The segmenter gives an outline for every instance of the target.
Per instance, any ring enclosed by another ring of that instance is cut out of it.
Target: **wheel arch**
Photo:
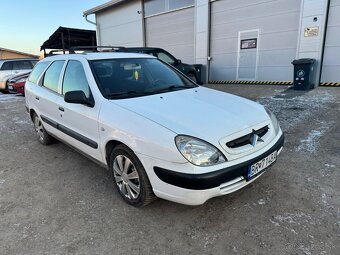
[[[112,151],[116,146],[121,145],[121,144],[126,146],[131,149],[131,148],[127,146],[127,145],[120,141],[116,140],[110,140],[106,143],[105,148],[105,158],[108,166],[110,167],[110,155]]]
[[[33,122],[33,115],[36,114],[35,110],[34,109],[30,109],[29,112],[30,117]]]

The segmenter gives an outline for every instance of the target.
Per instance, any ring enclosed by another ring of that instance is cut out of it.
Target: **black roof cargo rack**
[[[119,46],[77,46],[75,47],[71,47],[69,51],[70,54],[75,54],[77,50],[78,51],[82,51],[99,52],[109,52],[124,51],[125,47]],[[98,50],[101,49],[105,49],[101,51]]]
[[[64,55],[72,46],[89,46],[87,45],[95,46],[97,45],[96,40],[96,31],[92,30],[79,29],[73,28],[63,27],[59,27],[42,45],[40,50],[44,50],[44,56],[52,54],[47,54],[46,50],[58,50],[63,51]]]

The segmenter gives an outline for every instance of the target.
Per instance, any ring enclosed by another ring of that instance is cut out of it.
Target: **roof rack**
[[[109,52],[124,51],[125,47],[119,46],[78,46],[76,47],[72,47],[69,49],[69,53],[71,54],[75,54],[78,49],[78,51],[83,50],[91,50],[91,52]],[[106,49],[108,50],[104,50],[100,51],[97,49]]]

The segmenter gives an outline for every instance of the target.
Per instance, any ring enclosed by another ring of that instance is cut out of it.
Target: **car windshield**
[[[157,59],[147,58],[138,58],[134,59],[115,59],[93,60],[91,63],[95,78],[101,91],[106,98],[113,99],[118,99],[143,96],[174,91],[183,89],[187,89],[197,87],[197,86],[177,71]]]

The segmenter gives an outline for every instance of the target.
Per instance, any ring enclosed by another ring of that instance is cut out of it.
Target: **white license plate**
[[[8,85],[8,89],[11,89],[9,90],[13,89],[13,86],[12,85]]]
[[[257,175],[268,167],[276,161],[277,153],[277,151],[274,151],[269,155],[261,160],[255,163],[248,167],[248,171],[247,180],[249,180],[253,178],[253,177]]]

